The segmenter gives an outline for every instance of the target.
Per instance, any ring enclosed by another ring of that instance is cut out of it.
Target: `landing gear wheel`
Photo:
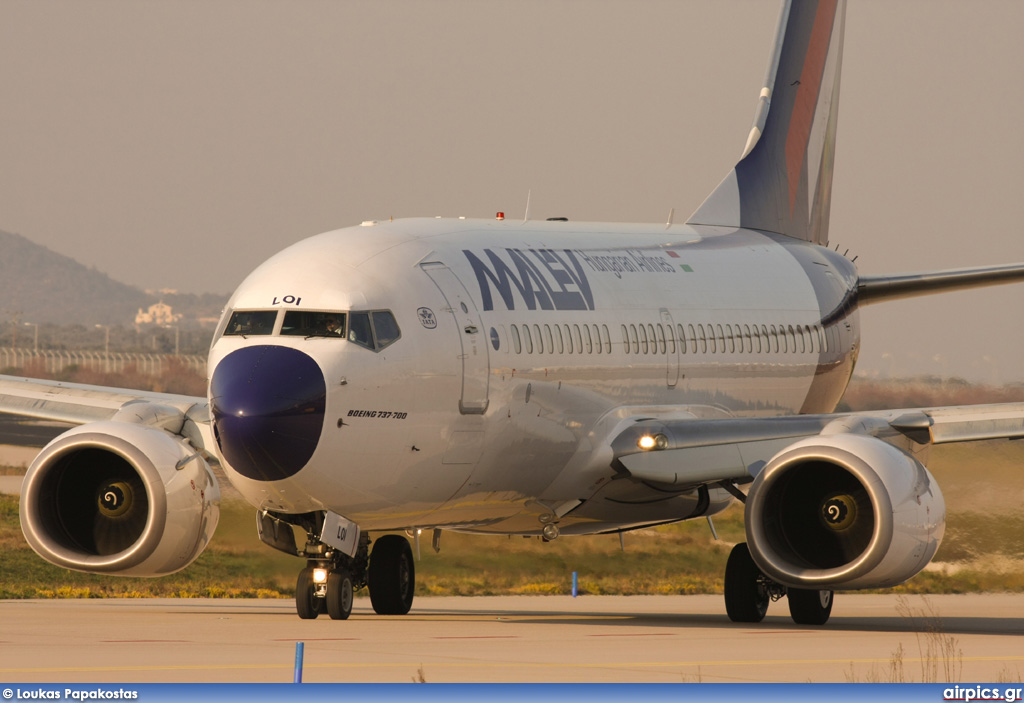
[[[829,620],[834,598],[833,592],[829,590],[819,590],[789,589],[787,595],[791,617],[797,624],[812,625],[823,625]]]
[[[346,620],[351,613],[353,604],[353,585],[350,573],[344,569],[330,572],[327,582],[326,598],[327,612],[332,620]]]
[[[766,586],[763,582],[761,573],[751,557],[746,543],[740,543],[733,548],[727,562],[724,589],[727,614],[732,621],[754,623],[762,621],[765,616],[770,600],[770,595]]]
[[[415,586],[415,568],[411,549],[407,540],[400,535],[386,535],[375,541],[370,557],[367,578],[372,607],[376,613],[384,615],[403,615],[409,612],[413,601]]]
[[[316,619],[321,612],[322,600],[314,595],[315,587],[313,579],[313,567],[308,567],[300,571],[298,576],[295,595],[296,609],[300,619]]]

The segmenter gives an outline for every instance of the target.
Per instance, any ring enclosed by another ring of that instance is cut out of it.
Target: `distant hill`
[[[77,324],[91,326],[96,324],[129,326],[133,324],[137,311],[162,300],[194,320],[199,317],[217,315],[227,297],[216,295],[150,295],[140,289],[116,281],[94,268],[84,266],[71,258],[54,252],[19,235],[0,231],[0,322],[12,320],[15,316],[24,321],[62,325]]]

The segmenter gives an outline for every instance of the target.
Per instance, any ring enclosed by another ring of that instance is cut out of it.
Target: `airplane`
[[[257,534],[265,544],[306,561],[297,576],[295,603],[299,618],[348,619],[355,591],[366,586],[376,614],[405,615],[412,607],[416,581],[412,548],[400,531],[429,533],[437,549],[444,531],[537,536],[607,534],[715,515],[737,501],[744,503],[746,539],[728,557],[724,581],[726,613],[733,622],[760,622],[772,601],[785,597],[795,622],[820,626],[829,620],[835,591],[890,587],[912,578],[935,556],[945,527],[942,491],[925,466],[930,444],[1024,436],[1024,403],[835,413],[858,360],[860,308],[896,299],[1024,280],[1024,263],[878,277],[862,274],[848,257],[829,247],[828,231],[846,0],[784,1],[766,76],[741,159],[685,223],[625,224],[544,220],[419,218],[370,222],[314,236],[288,247],[255,269],[230,297],[209,349],[207,398],[0,376],[0,410],[76,424],[44,447],[26,472],[20,501],[21,525],[27,541],[43,559],[65,568],[96,573],[157,577],[186,568],[209,543],[218,522],[220,491],[210,465],[216,462],[257,514]]]

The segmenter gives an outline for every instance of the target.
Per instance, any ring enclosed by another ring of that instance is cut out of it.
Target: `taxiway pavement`
[[[376,616],[365,598],[359,598],[349,621],[298,620],[291,600],[140,599],[0,601],[0,679],[10,682],[291,682],[296,642],[304,642],[304,682],[468,682],[834,682],[857,681],[1020,681],[1024,666],[1024,595],[1003,594],[914,596],[839,594],[829,624],[815,629],[792,624],[784,602],[773,604],[761,625],[733,624],[726,618],[721,596],[544,596],[419,598],[408,616]]]

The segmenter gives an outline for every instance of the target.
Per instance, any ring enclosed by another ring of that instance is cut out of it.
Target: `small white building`
[[[161,301],[152,305],[146,311],[140,308],[136,316],[135,321],[135,325],[159,325],[164,326],[174,324],[178,322],[182,319],[183,315],[173,313],[171,306]]]

